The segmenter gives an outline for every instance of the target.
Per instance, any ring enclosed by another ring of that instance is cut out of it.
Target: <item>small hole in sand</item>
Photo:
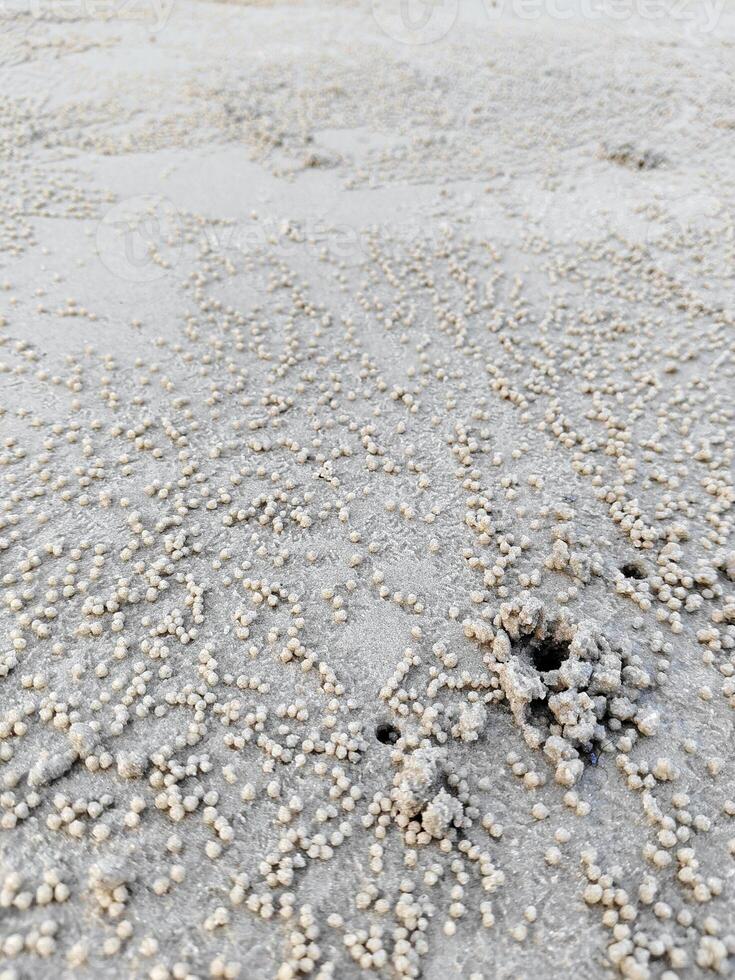
[[[533,698],[529,704],[529,718],[531,723],[541,728],[549,728],[554,722],[554,718],[546,698]]]
[[[555,641],[551,639],[546,639],[531,645],[530,650],[532,663],[536,670],[542,673],[558,669],[569,656],[569,644]]]
[[[375,733],[377,740],[383,744],[395,744],[400,736],[399,730],[393,725],[390,723],[384,722],[377,724]]]
[[[621,573],[627,578],[637,580],[641,580],[646,578],[646,570],[641,562],[631,561],[622,565],[620,569]]]

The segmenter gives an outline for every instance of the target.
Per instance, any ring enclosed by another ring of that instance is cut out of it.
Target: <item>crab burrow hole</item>
[[[400,736],[399,730],[396,726],[389,722],[381,722],[376,725],[375,734],[377,739],[381,744],[394,745],[398,740]]]

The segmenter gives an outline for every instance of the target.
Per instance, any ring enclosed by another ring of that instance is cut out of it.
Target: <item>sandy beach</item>
[[[735,963],[735,545],[734,540],[735,7],[722,0],[319,0],[299,4],[184,0],[0,0],[0,627],[0,980],[147,978],[518,980],[686,980],[730,975]]]

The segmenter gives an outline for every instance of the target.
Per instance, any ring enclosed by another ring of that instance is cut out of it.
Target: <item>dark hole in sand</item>
[[[622,565],[620,569],[621,573],[627,578],[637,580],[641,580],[646,578],[646,570],[642,563],[633,561]]]
[[[392,745],[396,743],[400,737],[400,733],[397,727],[387,722],[383,722],[376,726],[375,734],[378,741],[383,744],[388,744]]]
[[[547,701],[545,698],[533,698],[529,704],[530,723],[542,728],[549,728],[555,720]]]
[[[534,668],[541,673],[557,670],[569,655],[569,644],[548,639],[533,643],[529,648],[530,655]]]

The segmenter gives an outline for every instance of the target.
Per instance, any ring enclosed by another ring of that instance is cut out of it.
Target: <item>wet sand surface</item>
[[[0,978],[346,978],[670,980],[728,975],[735,960],[735,797],[732,746],[735,697],[735,545],[733,541],[735,9],[691,3],[658,17],[641,0],[620,17],[585,4],[391,3],[46,2],[4,3],[1,22],[0,440]]]

